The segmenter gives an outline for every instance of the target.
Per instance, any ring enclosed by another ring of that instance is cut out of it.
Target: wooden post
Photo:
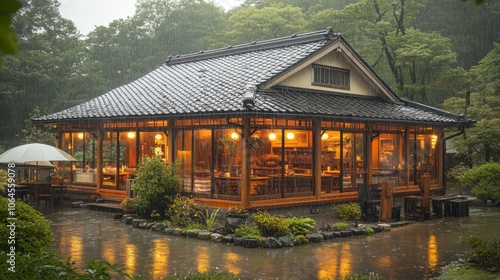
[[[243,128],[241,140],[241,147],[242,165],[241,182],[240,186],[241,190],[240,189],[241,195],[241,206],[247,208],[250,206],[250,174],[251,164],[250,159],[250,155],[246,140],[251,137],[250,132],[250,120],[247,118],[243,118]]]
[[[379,217],[380,221],[387,222],[391,220],[392,220],[393,197],[393,190],[395,181],[393,180],[383,180],[382,183],[381,201],[380,204],[380,212]]]
[[[421,178],[422,201],[422,212],[424,216],[423,219],[428,219],[430,216],[430,181],[431,177],[430,174],[426,173]]]
[[[313,183],[314,181],[314,191],[315,197],[318,201],[321,197],[321,184],[322,186],[321,179],[322,179],[321,174],[322,173],[321,166],[321,124],[319,120],[315,120],[313,123],[313,142],[313,146],[314,160],[313,167],[314,175],[313,173],[314,178]]]

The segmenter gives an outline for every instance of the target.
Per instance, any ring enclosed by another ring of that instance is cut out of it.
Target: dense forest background
[[[2,56],[3,65],[0,69],[0,145],[7,149],[27,140],[26,120],[33,116],[60,111],[100,95],[118,86],[128,83],[161,65],[169,56],[194,52],[248,42],[319,30],[328,27],[341,34],[400,96],[478,119],[478,124],[456,143],[456,147],[473,161],[498,160],[500,151],[500,120],[499,116],[500,92],[500,1],[492,0],[478,1],[446,0],[246,0],[239,6],[227,11],[213,3],[200,0],[137,0],[135,16],[115,21],[106,26],[100,26],[86,36],[81,35],[73,23],[59,14],[57,0],[20,0],[23,7],[13,15],[12,26],[18,36],[19,50],[16,55]]]

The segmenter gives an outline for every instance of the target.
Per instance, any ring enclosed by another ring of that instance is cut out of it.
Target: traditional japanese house
[[[357,186],[378,183],[385,179],[395,182],[395,196],[416,193],[421,176],[425,173],[431,175],[431,190],[444,193],[444,130],[458,133],[473,123],[469,119],[398,97],[391,89],[338,33],[327,30],[227,47],[220,49],[170,57],[157,69],[138,79],[82,104],[35,120],[39,124],[53,124],[57,132],[57,145],[79,160],[62,170],[71,191],[98,194],[105,197],[125,197],[141,157],[157,155],[167,162],[178,161],[180,181],[184,192],[207,205],[241,205],[252,208],[281,207],[357,200]]]

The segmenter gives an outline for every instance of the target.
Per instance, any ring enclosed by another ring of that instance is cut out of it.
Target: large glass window
[[[438,155],[438,149],[437,144],[438,136],[434,134],[410,134],[410,146],[412,149],[409,161],[410,181],[415,184],[419,184],[422,176],[427,173],[427,174],[431,175],[431,182],[438,183],[438,164],[439,160]]]
[[[405,158],[406,152],[406,148],[404,144],[404,138],[402,134],[380,133],[373,138],[372,143],[372,183],[379,184],[384,180],[391,180],[395,181],[397,185],[406,185],[406,163]]]
[[[194,130],[194,147],[193,151],[194,157],[193,186],[193,190],[194,196],[199,197],[211,197],[211,181],[212,159],[212,131],[207,129],[202,130]]]
[[[176,160],[178,163],[178,174],[180,182],[181,187],[184,192],[192,193],[192,162],[193,149],[192,145],[193,141],[193,134],[191,130],[181,130],[176,133],[175,145],[177,153],[176,154]]]

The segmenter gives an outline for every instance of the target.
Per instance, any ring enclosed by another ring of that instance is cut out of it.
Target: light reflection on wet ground
[[[361,274],[375,273],[387,279],[427,279],[437,274],[442,266],[457,259],[469,248],[460,243],[461,239],[474,234],[483,237],[495,237],[500,227],[500,208],[471,207],[469,217],[436,219],[412,224],[376,235],[329,240],[322,243],[281,249],[249,249],[208,241],[174,236],[133,228],[119,220],[113,220],[111,214],[83,209],[70,209],[46,215],[51,221],[56,242],[55,247],[63,258],[71,257],[80,267],[87,259],[100,259],[126,267],[127,273],[143,275],[143,279],[158,279],[162,276],[183,273],[190,271],[228,271],[244,279],[319,279],[356,273]]]

